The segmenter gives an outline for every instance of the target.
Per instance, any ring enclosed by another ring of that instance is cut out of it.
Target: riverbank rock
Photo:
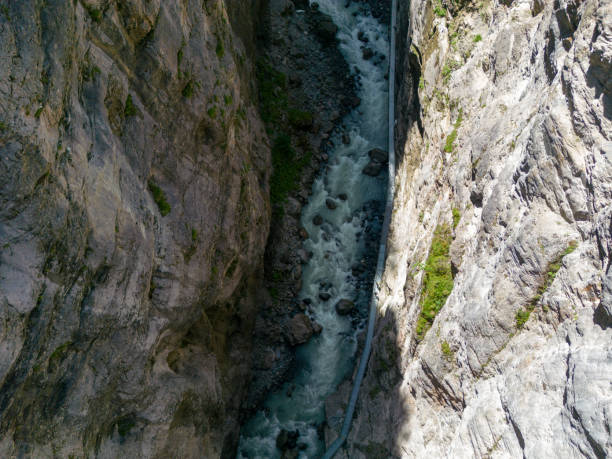
[[[305,343],[310,339],[314,332],[312,323],[309,317],[303,313],[298,313],[289,321],[287,337],[291,345],[294,346]]]
[[[355,306],[353,302],[347,299],[341,299],[336,303],[335,308],[336,312],[340,315],[346,315],[352,312]]]

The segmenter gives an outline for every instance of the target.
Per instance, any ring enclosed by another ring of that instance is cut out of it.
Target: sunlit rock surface
[[[606,0],[568,1],[460,2],[460,7],[417,0],[399,3],[397,133],[399,139],[395,202],[374,351],[360,397],[345,457],[585,457],[604,458],[611,450],[612,379],[611,280],[609,270],[612,246],[612,164],[610,80],[612,65],[612,4]],[[420,313],[423,268],[436,226],[446,224],[453,228],[453,212],[456,225],[449,254],[454,272],[454,289],[422,341],[416,341],[415,326]],[[518,316],[533,308],[521,328]],[[332,405],[327,407],[329,417],[337,414]]]

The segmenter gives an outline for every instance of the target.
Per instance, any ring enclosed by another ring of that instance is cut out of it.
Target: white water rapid
[[[368,151],[373,148],[386,149],[388,138],[388,81],[384,78],[388,68],[389,33],[387,24],[381,24],[371,16],[363,16],[354,3],[347,8],[340,0],[318,0],[321,11],[329,15],[339,27],[338,38],[340,48],[352,70],[359,75],[358,95],[362,103],[343,120],[351,139],[348,145],[343,144],[339,133],[332,139],[335,146],[329,153],[329,165],[314,183],[312,195],[302,214],[302,223],[310,236],[303,247],[314,254],[303,270],[301,298],[311,299],[309,313],[314,320],[323,326],[323,332],[297,350],[297,368],[293,379],[267,398],[262,409],[242,427],[237,459],[281,458],[281,452],[275,444],[281,429],[298,432],[299,458],[321,458],[325,449],[320,427],[325,418],[324,401],[354,368],[358,334],[363,328],[371,293],[371,279],[376,263],[376,253],[371,254],[371,247],[378,247],[387,180],[386,167],[376,179],[363,174],[362,170],[369,162]],[[341,298],[354,301],[359,311],[358,317],[338,315],[334,306]],[[364,267],[370,278],[367,282],[354,269],[365,263],[372,265]],[[362,48],[365,44],[376,53],[372,59],[364,60]],[[325,204],[327,198],[333,198],[338,207],[330,211]],[[312,223],[315,215],[323,217],[324,223],[318,227]],[[331,294],[330,300],[322,301],[318,295],[323,292]],[[358,37],[361,30],[369,41],[364,44]],[[338,199],[340,194],[346,194],[347,200]]]

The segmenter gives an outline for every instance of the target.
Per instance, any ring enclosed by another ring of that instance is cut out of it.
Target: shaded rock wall
[[[612,4],[608,1],[426,2],[401,2],[398,59],[397,104],[399,149],[397,187],[376,340],[345,457],[604,457],[612,448],[610,429],[612,362],[612,331],[610,327],[610,264],[612,195],[610,71],[612,67]],[[421,340],[415,332],[421,312],[424,271],[436,227],[450,228],[450,251],[436,262],[441,270],[448,261],[453,271],[453,290]]]
[[[28,0],[4,3],[0,12],[0,327],[0,457],[98,456],[103,457],[232,457],[237,437],[237,411],[243,397],[250,364],[250,341],[270,212],[268,198],[269,150],[256,107],[251,55],[259,3],[233,0],[178,1]]]

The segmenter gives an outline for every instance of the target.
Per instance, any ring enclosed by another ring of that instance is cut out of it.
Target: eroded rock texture
[[[237,439],[237,410],[244,396],[258,281],[269,222],[268,190],[269,151],[255,105],[252,59],[258,1],[63,0],[3,2],[0,12],[0,411],[0,457],[232,457]]]
[[[398,107],[399,162],[396,180],[397,188],[376,340],[345,457],[526,457],[533,458],[578,457],[604,458],[611,450],[612,380],[611,279],[612,151],[611,134],[612,3],[602,0],[431,2],[400,2]],[[421,311],[423,271],[435,229],[446,224],[453,231],[449,255],[454,277],[452,292],[422,340],[417,340],[416,325]],[[330,405],[329,421],[333,426],[335,410]]]

